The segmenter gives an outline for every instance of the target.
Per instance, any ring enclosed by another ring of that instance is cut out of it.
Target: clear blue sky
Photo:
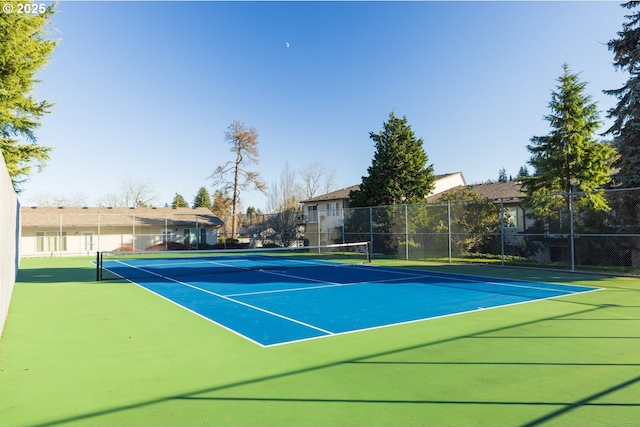
[[[370,165],[375,150],[368,132],[378,132],[392,111],[407,118],[416,136],[424,140],[424,148],[437,174],[462,171],[469,184],[497,178],[501,167],[514,176],[529,157],[526,146],[532,136],[548,134],[549,128],[543,118],[564,62],[585,81],[606,125],[606,111],[617,101],[601,91],[619,87],[628,76],[614,70],[606,43],[620,31],[627,11],[616,2],[240,2],[89,2],[61,1],[53,21],[60,43],[47,67],[40,73],[35,95],[56,104],[37,132],[40,144],[54,147],[48,167],[27,182],[20,197],[23,206],[48,193],[70,198],[82,193],[93,204],[107,193],[116,193],[123,177],[151,181],[159,196],[157,205],[169,204],[177,191],[190,203],[201,185],[214,192],[208,177],[217,166],[233,158],[224,139],[225,129],[236,119],[256,128],[259,134],[260,163],[255,167],[268,185],[277,181],[287,161],[293,169],[316,161],[336,170],[336,189],[360,183]],[[255,192],[242,194],[243,207],[266,208],[266,197]]]

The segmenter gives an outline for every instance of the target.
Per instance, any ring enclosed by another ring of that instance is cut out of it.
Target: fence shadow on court
[[[96,274],[95,267],[89,267],[82,269],[80,268],[62,267],[60,268],[44,268],[22,269],[19,271],[16,283],[20,285],[31,284],[39,284],[46,285],[79,282],[90,282],[96,280]]]
[[[532,355],[520,352],[519,360],[513,360],[509,354],[455,353],[458,361],[444,360],[451,350],[446,349],[451,345],[467,349],[481,338],[485,340],[509,336],[525,344],[535,338],[527,330],[543,330],[554,329],[559,334],[539,336],[534,339],[572,339],[557,323],[573,318],[596,322],[621,317],[614,310],[633,309],[636,313],[638,306],[560,299],[549,302],[560,305],[568,312],[485,329],[480,328],[473,332],[435,340],[430,340],[364,355],[357,355],[341,360],[203,388],[184,393],[81,414],[32,426],[52,426],[73,422],[95,423],[102,416],[163,404],[174,404],[179,401],[200,402],[207,404],[242,402],[268,405],[275,403],[302,404],[288,409],[304,411],[312,404],[327,404],[368,405],[398,405],[403,408],[425,405],[445,405],[448,411],[471,411],[480,407],[490,408],[497,416],[513,411],[527,410],[529,415],[511,418],[520,427],[534,427],[570,414],[576,410],[588,409],[589,415],[581,420],[597,423],[598,415],[614,422],[615,408],[634,409],[640,408],[640,396],[636,395],[612,401],[612,395],[628,390],[640,383],[637,369],[640,364],[600,360],[596,356],[582,355],[580,360],[572,360],[573,353],[562,354],[551,352],[545,362]],[[526,369],[529,378],[536,378],[538,368],[545,372],[551,369],[605,369],[607,374],[597,381],[573,390],[569,396],[564,392],[556,393],[541,383],[541,390],[528,395],[545,396],[533,399],[525,395],[500,400],[493,398],[461,399],[438,397],[395,398],[387,393],[391,384],[381,383],[376,390],[366,390],[367,397],[345,397],[341,390],[335,389],[314,394],[311,379],[316,375],[334,376],[345,375],[356,377],[363,375],[376,375],[381,367],[393,367],[395,379],[412,381],[434,370],[457,370],[471,367],[479,369],[494,368],[507,372],[511,369]],[[296,381],[300,388],[298,393],[265,392],[265,384],[284,380]],[[589,333],[578,338],[584,339],[613,338],[599,330],[587,329]],[[638,340],[640,336],[617,337],[629,346]],[[590,344],[601,350],[607,344]]]

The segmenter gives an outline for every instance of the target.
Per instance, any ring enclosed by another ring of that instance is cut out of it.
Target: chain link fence
[[[229,247],[240,245],[242,247],[274,247],[309,246],[309,240],[305,238],[305,231],[304,218],[300,209],[296,208],[291,208],[280,212],[267,214],[260,213],[247,215],[243,214],[235,215],[235,234],[232,228],[233,215],[223,215],[221,219],[225,223],[219,232],[221,243]]]
[[[640,276],[640,188],[586,193],[557,194],[533,198],[523,197],[445,201],[433,203],[343,209],[336,203],[329,203],[304,211],[296,207],[275,213],[231,216],[223,216],[219,224],[208,223],[196,215],[155,214],[101,215],[91,222],[96,230],[87,227],[87,210],[79,210],[77,218],[67,209],[54,211],[53,228],[25,228],[31,216],[23,215],[23,255],[61,252],[82,254],[128,246],[134,249],[167,248],[170,241],[198,249],[215,248],[317,246],[339,243],[370,242],[374,257],[443,262],[482,262],[506,265],[584,270],[606,273]],[[82,228],[78,226],[80,220],[85,224]]]
[[[325,244],[364,241],[370,241],[375,256],[409,260],[448,262],[484,262],[505,265],[569,269],[640,276],[640,188],[586,193],[558,194],[533,198],[481,199],[410,205],[403,205],[342,209],[337,220],[329,211],[319,211],[315,217],[305,216],[304,239],[312,244]],[[606,204],[598,208],[590,207],[598,194]]]
[[[23,208],[22,222],[21,257],[93,255],[100,251],[137,251],[148,250],[209,249],[217,244],[218,228],[223,223],[206,209],[194,214],[191,208],[134,208],[88,208],[66,207],[62,208],[42,207]]]

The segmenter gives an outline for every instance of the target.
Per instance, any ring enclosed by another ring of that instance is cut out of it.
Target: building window
[[[317,205],[313,205],[311,206],[307,206],[307,216],[308,222],[317,222],[317,217],[318,219],[317,212]]]
[[[174,235],[173,230],[169,229],[163,229],[161,233],[162,241],[164,243],[169,242],[173,242],[174,240]]]
[[[198,229],[184,229],[184,244],[189,245],[202,244],[206,244],[206,228],[200,228]]]
[[[524,225],[524,215],[522,210],[517,207],[504,207],[505,227],[522,228]]]
[[[92,232],[82,232],[83,244],[83,250],[86,252],[90,252],[94,250],[94,233]]]
[[[339,215],[339,203],[335,202],[336,203],[331,203],[327,204],[327,216],[331,217],[333,216],[334,217]]]
[[[51,231],[49,232],[36,232],[36,252],[54,252],[67,251],[67,232],[65,231],[61,232],[57,231]]]

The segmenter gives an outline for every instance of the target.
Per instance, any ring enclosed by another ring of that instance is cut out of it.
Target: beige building
[[[206,208],[154,208],[42,207],[21,207],[21,232],[20,248],[22,257],[82,255],[94,255],[98,251],[123,250],[144,250],[152,247],[170,249],[173,244],[186,245],[195,249],[217,243],[218,229],[224,223]]]
[[[473,184],[466,187],[481,197],[492,200],[496,203],[501,205],[504,210],[504,214],[507,219],[506,226],[515,231],[523,231],[526,227],[526,220],[525,211],[522,205],[522,202],[525,195],[522,190],[520,181],[509,181],[505,182],[490,182],[479,184]],[[426,198],[429,203],[437,203],[442,195],[442,192],[435,193]]]
[[[359,189],[359,185],[355,185],[301,201],[304,215],[305,233],[305,237],[309,239],[312,245],[315,244],[330,243],[335,230],[341,228],[344,224],[344,210],[349,208],[349,195],[351,191]],[[461,172],[457,172],[447,174],[437,175],[434,185],[434,189],[429,196],[437,194],[455,187],[466,186],[466,182]]]

